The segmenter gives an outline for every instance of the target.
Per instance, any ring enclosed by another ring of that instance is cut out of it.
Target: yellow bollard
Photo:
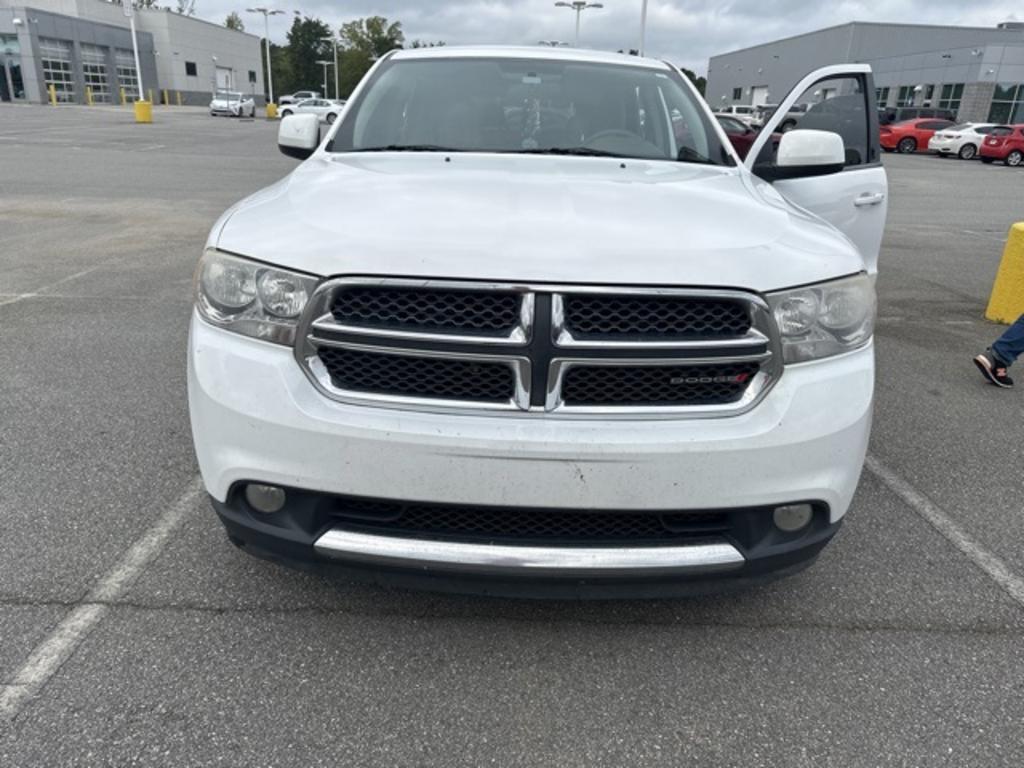
[[[135,123],[152,123],[152,102],[144,101],[136,101],[134,105]]]
[[[182,105],[182,100],[181,93],[179,90],[177,93],[177,106],[181,107]]]
[[[266,119],[277,119],[277,105],[273,103],[268,103],[266,106]]]
[[[49,95],[50,101],[52,106],[57,106],[57,102],[56,89],[54,84],[49,84]]]
[[[123,87],[120,90],[120,101],[122,107],[127,105],[126,93]]]
[[[163,95],[163,99],[162,103],[165,105],[170,105],[170,102],[167,89],[164,89],[162,95]]]
[[[999,269],[993,287],[988,306],[985,315],[987,319],[1004,324],[1012,324],[1024,313],[1024,222],[1017,222],[1010,228]]]
[[[91,87],[87,86],[86,89],[86,105],[93,106],[94,102],[93,99],[93,95]]]
[[[151,107],[154,102],[153,95],[153,89],[148,89],[148,101]]]

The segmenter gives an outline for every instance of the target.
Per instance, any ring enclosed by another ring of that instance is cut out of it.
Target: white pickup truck
[[[252,554],[304,567],[360,574],[382,582],[491,593],[571,596],[668,595],[758,582],[806,567],[839,528],[858,484],[870,432],[874,379],[875,272],[887,205],[870,68],[860,64],[832,66],[808,75],[781,104],[777,116],[824,85],[846,98],[773,144],[771,120],[743,162],[686,76],[659,60],[576,50],[447,47],[393,52],[375,64],[322,141],[316,115],[291,115],[278,127],[281,151],[304,160],[289,176],[231,207],[213,227],[200,263],[188,358],[189,401],[196,451],[207,490],[232,542]]]

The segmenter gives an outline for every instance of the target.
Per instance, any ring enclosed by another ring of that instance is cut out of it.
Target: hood
[[[328,155],[320,152],[280,182],[239,203],[226,218],[216,244],[223,250],[319,275],[378,275],[533,282],[737,287],[760,291],[809,283],[861,271],[865,266],[851,243],[828,225],[786,203],[773,188],[738,169],[663,162],[546,156],[406,153]]]

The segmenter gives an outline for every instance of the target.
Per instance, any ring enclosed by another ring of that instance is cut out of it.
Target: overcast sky
[[[647,54],[705,73],[709,55],[853,20],[992,26],[1003,20],[1024,20],[1024,5],[1010,0],[837,0],[830,2],[808,2],[802,0],[649,0]],[[343,21],[377,14],[401,22],[407,39],[443,40],[450,44],[536,44],[540,39],[573,41],[575,13],[567,9],[554,7],[554,0],[277,0],[276,6],[287,14],[271,18],[271,39],[282,43],[294,11],[320,18],[337,28]],[[603,0],[605,8],[583,11],[580,46],[611,50],[638,47],[641,0]],[[245,12],[246,5],[235,0],[196,0],[197,16],[220,23],[234,9],[243,14],[247,31],[263,35],[263,18]]]

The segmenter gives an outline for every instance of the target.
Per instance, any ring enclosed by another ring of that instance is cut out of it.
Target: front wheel
[[[963,160],[969,160],[974,159],[977,155],[977,147],[972,144],[964,144],[959,151],[958,156]]]
[[[917,149],[917,144],[916,139],[909,137],[900,140],[897,146],[897,152],[904,154],[915,153]]]
[[[796,127],[796,122],[791,120],[782,123],[779,129],[782,133],[788,132]]]
[[[281,115],[282,117],[286,117],[292,114],[293,114],[291,110],[282,110]]]
[[[1005,160],[1005,165],[1012,167],[1019,167],[1024,161],[1024,153],[1018,150],[1012,150],[1007,156]]]
[[[328,113],[330,114],[327,114],[325,119],[327,124],[333,124],[336,119],[336,115],[332,113]]]

